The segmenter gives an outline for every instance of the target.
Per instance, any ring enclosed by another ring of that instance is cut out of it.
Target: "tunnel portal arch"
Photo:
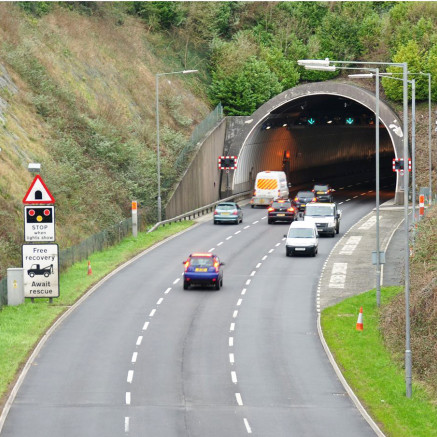
[[[264,170],[286,170],[293,183],[305,182],[311,173],[325,177],[347,168],[352,172],[366,167],[374,169],[375,149],[375,130],[370,118],[374,115],[376,101],[375,94],[354,85],[337,82],[324,82],[299,85],[276,96],[261,106],[250,116],[240,120],[240,128],[234,130],[225,143],[225,154],[238,156],[238,168],[226,178],[222,179],[221,192],[236,193],[253,189],[253,183],[257,172]],[[387,103],[380,99],[380,149],[381,159],[385,169],[390,166],[392,157],[403,158],[403,133],[399,117]],[[359,124],[349,125],[341,121],[336,121],[342,107],[356,116],[361,118]],[[403,197],[402,186],[402,178],[398,173],[396,181],[396,190],[395,201],[401,204]],[[316,114],[314,120],[320,117],[315,126],[308,127],[308,114]]]

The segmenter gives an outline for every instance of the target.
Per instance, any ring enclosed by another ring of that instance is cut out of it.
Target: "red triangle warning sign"
[[[32,182],[23,200],[23,204],[33,204],[37,203],[46,204],[50,204],[55,203],[55,200],[42,179],[38,174]]]

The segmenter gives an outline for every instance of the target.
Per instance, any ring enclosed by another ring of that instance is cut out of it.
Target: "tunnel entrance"
[[[223,194],[236,193],[252,189],[256,175],[260,170],[282,170],[286,172],[289,180],[294,186],[317,181],[328,181],[340,177],[346,178],[350,177],[375,178],[375,132],[376,122],[374,114],[375,96],[366,90],[349,84],[323,82],[298,86],[277,96],[265,104],[249,117],[239,117],[240,129],[234,129],[235,135],[229,135],[225,144],[225,154],[238,156],[238,168],[227,180],[222,180],[221,189]],[[396,197],[401,197],[401,183],[392,171],[392,158],[402,157],[403,143],[401,124],[398,117],[387,104],[380,100],[380,177],[392,177],[396,185]]]

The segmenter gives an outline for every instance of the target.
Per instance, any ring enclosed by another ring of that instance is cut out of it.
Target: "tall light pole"
[[[403,94],[403,148],[404,166],[408,165],[409,150],[408,149],[408,66],[406,62],[402,63],[370,62],[340,61],[333,61],[328,58],[321,60],[299,60],[298,64],[307,68],[319,66],[326,71],[335,71],[336,64],[357,65],[361,65],[368,66],[372,65],[391,66],[402,68]],[[406,329],[405,364],[406,396],[411,399],[412,391],[412,365],[410,343],[410,325],[409,302],[410,287],[409,280],[409,234],[408,211],[408,167],[404,173],[404,220],[405,242],[405,283],[404,287],[405,297]]]
[[[161,183],[160,160],[160,140],[159,117],[159,77],[167,75],[182,74],[197,73],[199,70],[184,70],[180,71],[163,73],[157,73],[155,76],[155,81],[156,89],[155,93],[156,97],[156,126],[157,148],[157,176],[158,196],[157,200],[158,206],[158,212],[157,214],[158,222],[160,222],[162,218],[162,211],[161,188]]]

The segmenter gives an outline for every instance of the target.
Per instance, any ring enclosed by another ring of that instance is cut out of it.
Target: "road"
[[[332,248],[345,231],[374,207],[374,193],[371,187],[362,184],[337,190],[336,199],[343,213],[339,236],[320,239],[318,257],[286,257],[283,236],[289,226],[281,224],[267,225],[266,210],[244,207],[244,222],[239,225],[213,225],[211,220],[205,221],[150,251],[110,278],[67,318],[48,340],[25,378],[3,427],[1,437],[154,436],[174,437],[263,436],[371,436],[375,434],[348,397],[328,361],[317,334],[316,288],[322,267]],[[225,263],[223,288],[219,291],[194,288],[186,291],[182,289],[182,263],[191,251],[214,251]],[[382,193],[381,200],[390,198],[392,191]]]

